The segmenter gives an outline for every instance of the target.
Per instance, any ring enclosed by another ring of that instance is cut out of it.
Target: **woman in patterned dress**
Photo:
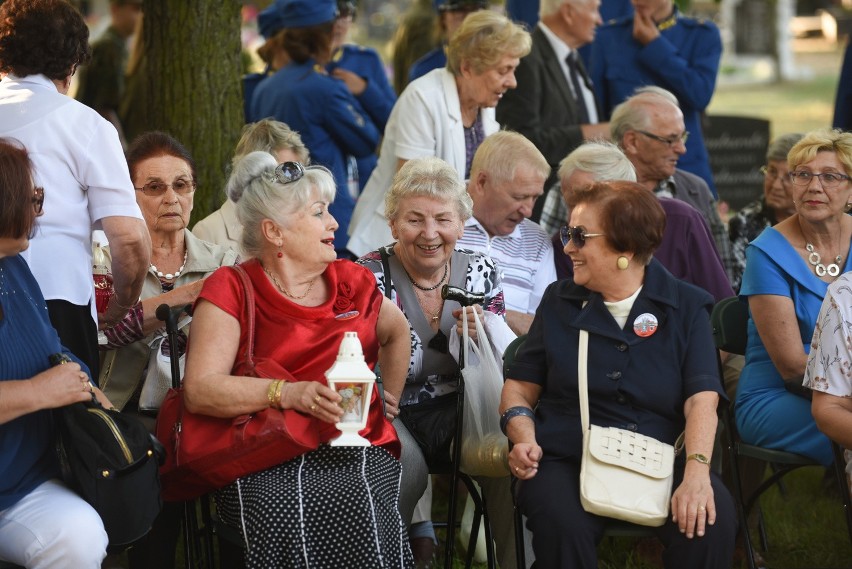
[[[398,306],[408,319],[411,342],[411,353],[406,381],[398,407],[412,406],[446,396],[454,406],[459,374],[457,340],[462,328],[461,309],[457,302],[442,299],[441,288],[445,283],[484,295],[483,305],[467,308],[483,317],[487,329],[514,336],[504,321],[505,310],[500,274],[490,257],[455,247],[466,221],[472,214],[472,201],[454,168],[440,158],[418,158],[405,163],[396,175],[385,200],[385,213],[395,242],[366,255],[357,261],[373,271],[380,291]],[[413,522],[410,531],[415,557],[430,557],[430,550],[435,538],[431,523],[431,492],[427,493],[413,510],[429,477],[417,443],[401,420],[394,420],[394,425],[404,448],[403,489],[400,505],[404,520]],[[514,545],[508,477],[481,479],[498,548],[498,561],[501,567],[514,567]],[[391,419],[398,413],[397,402],[387,397]]]

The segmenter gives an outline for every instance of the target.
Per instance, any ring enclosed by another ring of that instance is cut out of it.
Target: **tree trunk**
[[[144,0],[144,21],[145,78],[139,87],[147,91],[142,98],[144,109],[136,109],[145,117],[148,130],[162,130],[172,135],[188,148],[196,162],[198,179],[191,224],[217,209],[224,199],[223,188],[227,178],[229,164],[244,121],[241,80],[241,0]]]

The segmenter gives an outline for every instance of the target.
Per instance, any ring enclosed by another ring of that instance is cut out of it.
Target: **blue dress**
[[[272,116],[298,132],[311,153],[312,163],[327,167],[333,174],[338,189],[335,201],[328,209],[340,225],[335,234],[335,247],[340,253],[345,249],[348,238],[347,230],[356,199],[347,190],[347,157],[363,158],[375,153],[381,134],[362,105],[348,90],[343,82],[329,76],[312,58],[303,63],[292,62],[259,84],[254,93],[251,106],[253,121]],[[365,105],[380,105],[384,103],[376,98],[363,101]]]
[[[833,462],[832,450],[828,438],[819,431],[811,414],[811,405],[809,401],[786,390],[783,380],[772,362],[753,321],[749,317],[746,361],[738,385],[735,410],[737,426],[743,441],[765,447],[798,453],[816,460],[827,466]],[[789,297],[793,302],[805,353],[810,351],[810,344],[821,305],[829,284],[817,278],[812,269],[775,228],[767,228],[751,243],[746,252],[747,261],[740,292],[741,297],[763,294],[768,294]],[[842,273],[852,269],[852,255],[848,255]]]

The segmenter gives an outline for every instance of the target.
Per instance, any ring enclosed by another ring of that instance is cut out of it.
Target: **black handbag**
[[[443,466],[450,467],[452,463],[451,447],[456,431],[458,414],[457,409],[458,393],[451,393],[414,404],[402,406],[399,412],[399,418],[418,444],[430,469]]]
[[[56,414],[58,431],[57,448],[62,475],[66,484],[94,508],[101,517],[109,539],[109,552],[116,552],[128,547],[147,534],[162,507],[158,469],[158,461],[166,455],[162,446],[138,419],[115,410],[106,410],[94,399],[90,402],[73,404],[59,409]]]

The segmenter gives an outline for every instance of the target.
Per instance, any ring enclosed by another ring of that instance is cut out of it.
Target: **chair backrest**
[[[503,356],[503,371],[504,381],[507,377],[507,373],[514,360],[517,351],[526,339],[526,334],[519,336],[515,339],[505,348]]]
[[[748,305],[737,297],[729,297],[718,302],[714,307],[711,314],[711,322],[715,344],[717,348],[726,352],[743,355],[745,354],[747,341]]]

